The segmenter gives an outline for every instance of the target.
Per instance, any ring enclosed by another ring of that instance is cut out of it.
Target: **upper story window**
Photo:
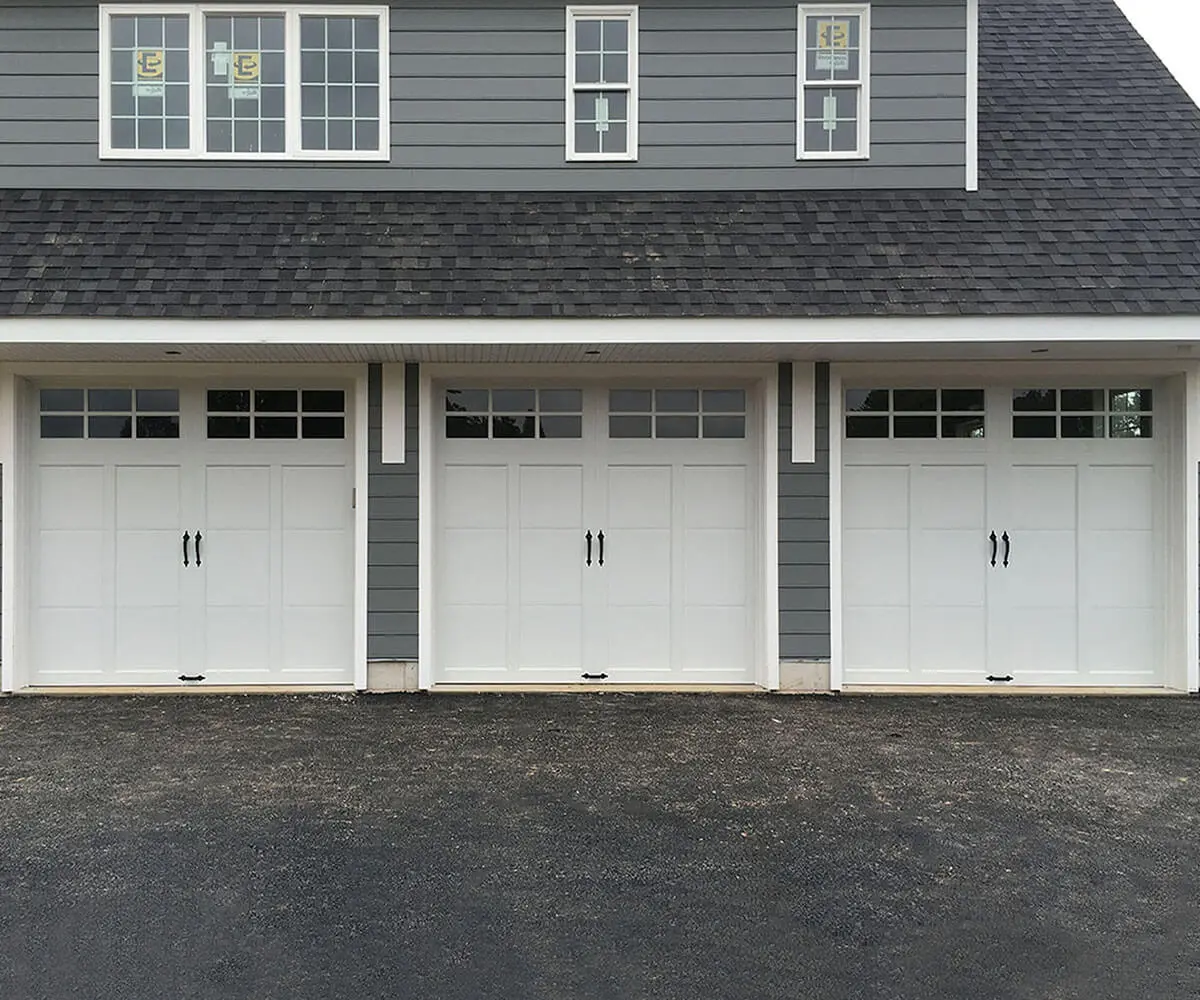
[[[869,4],[799,7],[799,67],[797,156],[802,159],[839,159],[866,158],[869,153]]]
[[[113,158],[340,159],[388,159],[388,17],[386,8],[347,6],[325,8],[262,6],[241,10],[216,5],[101,5],[100,155]]]
[[[566,159],[576,161],[637,160],[637,6],[632,6],[567,7],[567,62]]]

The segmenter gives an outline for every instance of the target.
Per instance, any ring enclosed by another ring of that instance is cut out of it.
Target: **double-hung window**
[[[220,6],[139,3],[100,6],[100,153],[105,158],[342,159],[387,159],[389,153],[388,116],[388,13],[386,7]]]
[[[574,161],[631,161],[637,159],[637,76],[638,62],[636,6],[567,7],[567,56],[566,159]]]
[[[799,67],[797,132],[797,156],[802,159],[842,159],[865,158],[869,155],[869,4],[799,7]]]

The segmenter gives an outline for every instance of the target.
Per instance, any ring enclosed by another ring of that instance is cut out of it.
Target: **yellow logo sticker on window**
[[[817,51],[815,55],[815,66],[817,70],[848,71],[850,67],[849,45],[850,35],[850,20],[818,20],[817,25]]]
[[[818,48],[849,48],[849,22],[844,20],[818,21]]]
[[[140,49],[135,51],[135,65],[137,80],[142,81],[160,81],[164,78],[165,60],[164,49]]]
[[[150,98],[164,96],[165,64],[165,54],[163,49],[136,49],[133,53],[134,83],[133,89],[136,96]]]
[[[256,51],[236,51],[231,54],[232,66],[232,82],[237,85],[256,84],[260,82],[260,53]]]

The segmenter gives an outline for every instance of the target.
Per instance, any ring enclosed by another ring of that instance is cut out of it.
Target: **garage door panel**
[[[52,530],[40,532],[37,554],[38,562],[38,604],[43,607],[65,607],[88,608],[103,605],[107,600],[104,582],[104,566],[107,555],[105,534],[99,531]]]
[[[181,530],[181,469],[177,466],[148,467],[126,465],[115,468],[115,506],[116,528],[120,530],[134,529],[139,530],[163,529],[173,531]]]
[[[115,616],[115,670],[117,674],[135,671],[157,671],[162,673],[162,680],[167,681],[178,672],[181,660],[182,616],[177,600],[172,606],[126,607],[117,608]]]
[[[746,568],[748,537],[744,530],[707,528],[684,531],[684,602],[690,608],[700,606],[731,606],[744,607],[748,601]]]
[[[1157,593],[1153,533],[1146,531],[1118,531],[1086,531],[1081,533],[1080,560],[1081,603],[1084,607],[1103,608],[1146,608],[1155,606]]]
[[[324,607],[284,608],[282,612],[282,671],[344,671],[348,649],[352,648],[353,640],[351,621],[341,606]]]
[[[610,466],[607,471],[607,524],[610,533],[625,529],[670,529],[672,522],[673,468],[667,466]]]
[[[115,602],[118,607],[145,607],[178,606],[181,597],[182,543],[176,531],[145,531],[127,530],[117,532],[114,581],[115,587]]]
[[[204,526],[211,532],[226,530],[247,529],[270,530],[273,519],[271,496],[271,468],[267,466],[230,466],[208,465],[205,476],[205,506]]]
[[[1046,607],[1032,603],[1024,606],[993,609],[989,645],[994,652],[990,663],[993,674],[1012,674],[1019,683],[1022,676],[1059,674],[1074,675],[1078,673],[1079,653],[1077,642],[1078,623],[1074,608]]]
[[[843,472],[843,522],[845,529],[852,531],[866,529],[893,529],[907,531],[910,523],[909,494],[909,469],[908,465],[894,466],[864,466],[848,465]],[[886,502],[880,503],[881,498],[886,498]]]
[[[1077,523],[1077,486],[1078,472],[1075,466],[1033,466],[1015,465],[1010,469],[1007,506],[1004,515],[1004,526],[1010,533],[1041,530],[1073,530]]]
[[[206,605],[210,607],[266,604],[271,598],[272,537],[268,530],[216,530],[210,529],[204,536],[202,547],[202,571],[204,575]]]
[[[908,607],[847,607],[844,612],[844,657],[847,674],[858,671],[867,674],[886,672],[897,675],[907,674],[909,670],[910,614]],[[865,682],[871,678],[860,678]]]
[[[844,578],[844,601],[849,606],[907,606],[910,599],[909,535],[907,530],[854,529],[845,532],[843,543],[843,561],[849,569]]]
[[[282,528],[286,531],[292,529],[321,529],[348,526],[351,507],[350,488],[347,482],[347,471],[344,466],[328,467],[285,467],[281,469],[282,483]]]
[[[988,563],[988,541],[980,529],[970,530],[915,530],[912,541],[912,600],[915,606],[982,607],[985,601]]]
[[[271,609],[261,601],[255,606],[209,606],[204,620],[205,669],[236,673],[267,675],[271,666]]]
[[[340,530],[285,530],[282,535],[282,600],[285,608],[303,606],[345,606],[353,581],[353,568],[351,564],[347,533]]]
[[[454,604],[508,604],[508,536],[504,530],[455,528],[444,531],[438,559],[442,593],[446,602]]]
[[[1007,600],[1019,608],[1050,608],[1058,610],[1073,610],[1078,603],[1077,580],[1078,538],[1075,531],[1020,530],[1010,533],[1010,564],[1000,577]]]
[[[36,662],[48,674],[63,672],[74,674],[88,673],[97,675],[98,680],[110,667],[111,653],[107,610],[95,608],[41,607],[34,615],[36,654]]]
[[[518,471],[519,493],[519,523],[522,529],[534,528],[543,529],[563,528],[581,532],[583,525],[583,469],[577,466],[557,467],[521,466]]]
[[[581,606],[524,605],[520,609],[518,623],[518,653],[520,669],[539,670],[561,669],[577,672],[584,667],[583,610]]]
[[[447,465],[443,471],[443,487],[439,501],[439,516],[442,526],[447,529],[491,529],[506,530],[508,523],[508,466],[466,465]]]
[[[476,669],[502,671],[508,668],[508,626],[509,610],[506,604],[492,606],[447,604],[441,608],[436,622],[440,665],[451,670],[469,671]]]
[[[684,528],[689,529],[747,527],[747,470],[745,466],[710,467],[688,466],[683,469],[684,513]]]
[[[45,531],[65,529],[101,531],[106,529],[105,470],[103,466],[62,466],[44,465],[39,468],[39,527]]]
[[[521,603],[527,604],[580,605],[583,600],[584,540],[578,527],[568,530],[544,529],[525,529],[520,531],[519,559],[520,563],[519,582]]]
[[[594,540],[594,568],[600,573],[610,603],[625,605],[635,604],[664,605],[671,603],[672,589],[672,535],[670,529],[613,529],[606,533],[606,560],[603,568],[598,565],[599,539]]]
[[[747,631],[747,613],[744,606],[715,607],[688,607],[683,614],[683,661],[681,666],[684,671],[738,671],[744,662],[745,652],[744,637]]]
[[[611,670],[640,670],[663,671],[670,669],[672,644],[671,611],[669,604],[619,606],[610,604],[605,610],[604,628],[601,633],[607,650],[606,667]]]
[[[1080,523],[1091,529],[1105,531],[1152,530],[1154,526],[1154,494],[1156,473],[1153,466],[1092,466],[1083,470],[1083,482]]]
[[[978,533],[984,532],[987,521],[987,469],[983,466],[954,466],[918,465],[912,471],[912,522],[914,527],[941,530],[970,529]],[[891,494],[882,494],[889,506],[894,500]]]
[[[911,617],[911,662],[923,672],[938,673],[973,674],[981,678],[987,673],[987,610],[981,600],[977,606],[950,607],[946,606],[913,607]]]
[[[1097,683],[1106,683],[1104,675],[1117,678],[1135,674],[1151,678],[1159,669],[1157,661],[1162,617],[1157,608],[1138,608],[1106,608],[1102,610],[1085,611],[1080,620],[1080,641],[1082,661],[1086,664],[1088,674],[1098,678]]]

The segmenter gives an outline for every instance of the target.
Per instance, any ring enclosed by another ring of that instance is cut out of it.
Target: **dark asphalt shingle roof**
[[[1110,0],[981,0],[980,191],[549,194],[0,191],[0,315],[308,317],[395,316],[774,316],[1095,313],[1200,313],[1200,113]]]

